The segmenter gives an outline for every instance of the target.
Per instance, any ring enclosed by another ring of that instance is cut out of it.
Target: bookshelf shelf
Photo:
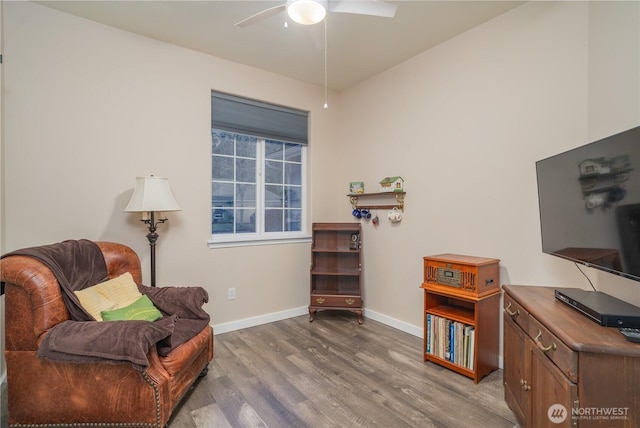
[[[473,310],[468,309],[454,306],[438,306],[426,310],[426,314],[431,314],[443,317],[459,322],[472,325],[474,322],[474,314]]]
[[[453,363],[445,359],[437,357],[438,356],[429,356],[429,360],[440,365],[464,375],[473,379],[476,373],[472,370],[464,367]]]
[[[438,364],[473,379],[476,384],[485,376],[498,368],[500,303],[499,270],[499,260],[451,254],[442,254],[436,256],[424,257],[424,281],[421,287],[424,294],[424,335],[423,352],[424,360]]]

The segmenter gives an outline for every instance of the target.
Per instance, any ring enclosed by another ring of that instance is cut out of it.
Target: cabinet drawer
[[[529,329],[528,334],[533,340],[536,347],[541,351],[574,383],[578,383],[578,373],[577,369],[578,353],[572,350],[539,322],[535,317],[529,315]]]
[[[507,294],[504,294],[504,314],[509,317],[524,330],[522,331],[528,332],[528,325],[529,315],[527,311],[515,301]]]
[[[360,296],[348,295],[343,296],[333,295],[311,295],[311,306],[324,307],[331,307],[348,308],[352,307],[357,308],[362,308],[362,300]]]

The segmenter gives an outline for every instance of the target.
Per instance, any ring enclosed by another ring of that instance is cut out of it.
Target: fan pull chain
[[[327,37],[327,17],[325,17],[324,22],[324,108],[326,109],[328,108],[327,93]]]

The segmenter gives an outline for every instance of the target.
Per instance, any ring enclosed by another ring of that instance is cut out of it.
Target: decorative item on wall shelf
[[[364,193],[364,182],[360,181],[356,182],[350,182],[349,191],[350,194],[360,194]]]
[[[352,215],[358,219],[362,219],[367,220],[371,219],[372,215],[370,211],[367,209],[361,209],[357,208],[352,211]]]
[[[402,213],[397,209],[399,208],[395,207],[389,211],[388,216],[389,220],[393,223],[401,222],[402,218]]]
[[[380,188],[380,192],[402,192],[403,190],[404,181],[402,177],[398,176],[394,176],[390,177],[386,177],[379,182]]]

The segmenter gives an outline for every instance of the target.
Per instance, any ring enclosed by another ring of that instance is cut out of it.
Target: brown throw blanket
[[[158,354],[165,356],[178,346],[187,341],[199,333],[209,324],[210,316],[202,307],[204,303],[208,302],[208,294],[204,288],[200,287],[164,287],[160,288],[138,285],[139,291],[143,294],[147,295],[154,305],[166,316],[174,316],[176,319],[173,333],[157,343]]]
[[[111,321],[107,322],[89,321],[77,321],[69,320],[58,324],[49,330],[42,340],[38,349],[38,357],[44,359],[57,362],[86,363],[99,362],[116,364],[129,362],[136,370],[143,371],[149,366],[147,354],[150,348],[160,341],[172,335],[177,317],[173,316],[166,316],[154,322],[142,321]]]
[[[173,287],[157,288],[138,285],[140,292],[146,295],[165,316],[154,323],[143,321],[120,321],[98,322],[83,308],[74,292],[94,285],[109,279],[106,264],[100,248],[90,240],[70,240],[59,243],[22,249],[3,255],[2,258],[17,255],[32,257],[46,265],[56,277],[62,289],[63,297],[72,321],[66,321],[55,326],[45,335],[38,351],[38,357],[55,361],[78,362],[88,362],[103,361],[115,363],[128,361],[136,368],[143,371],[148,365],[146,354],[150,346],[157,343],[158,353],[165,356],[175,348],[193,337],[209,324],[210,316],[201,308],[208,300],[208,293],[201,287]]]
[[[83,309],[74,291],[78,291],[109,279],[105,260],[100,249],[94,242],[87,240],[70,240],[59,243],[22,249],[3,255],[2,258],[17,255],[27,256],[38,260],[47,266],[52,272],[58,281],[62,290],[65,303],[72,319],[79,321],[96,321],[93,317]]]

